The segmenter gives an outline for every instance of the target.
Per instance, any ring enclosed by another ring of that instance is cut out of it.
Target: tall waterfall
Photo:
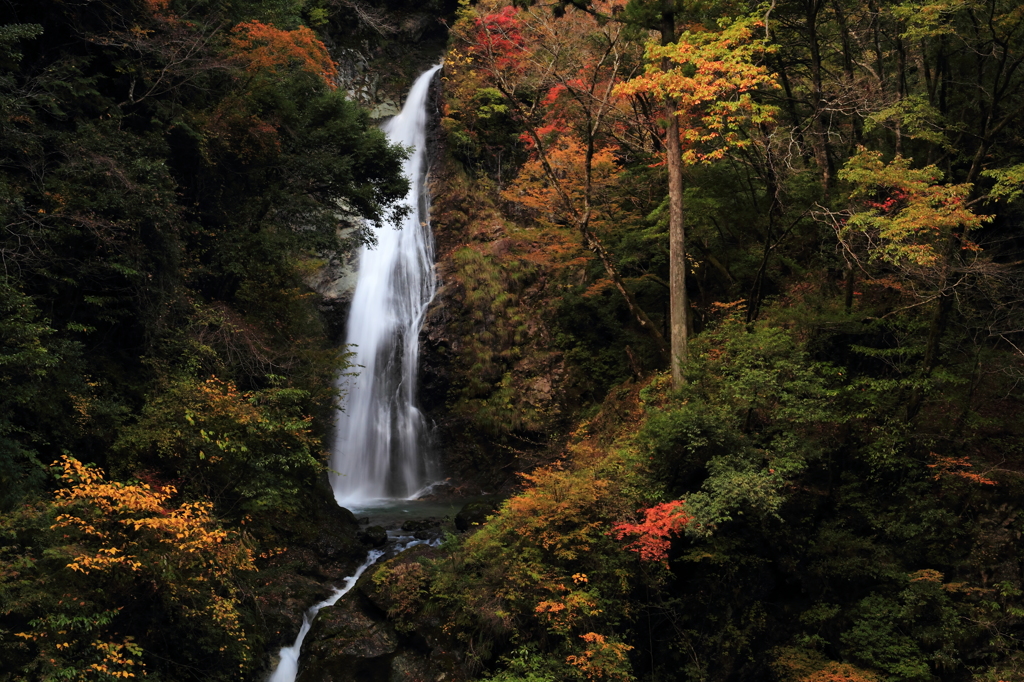
[[[402,111],[382,128],[392,142],[413,148],[403,168],[411,183],[407,199],[412,209],[400,229],[385,227],[378,231],[376,247],[361,247],[358,256],[358,278],[348,322],[347,341],[354,353],[357,376],[343,377],[339,383],[346,394],[344,412],[339,417],[330,467],[337,473],[330,478],[336,500],[343,506],[364,506],[378,499],[410,498],[432,481],[435,471],[423,453],[426,432],[423,418],[415,403],[419,329],[436,286],[433,271],[433,242],[428,222],[425,190],[426,103],[430,84],[440,65],[421,75],[414,83]]]

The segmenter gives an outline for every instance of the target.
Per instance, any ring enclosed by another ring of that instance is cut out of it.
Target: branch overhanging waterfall
[[[428,222],[427,198],[424,183],[426,171],[426,104],[432,79],[440,68],[440,64],[420,76],[413,85],[401,112],[382,127],[392,142],[413,148],[403,168],[411,183],[407,199],[412,209],[399,229],[379,229],[375,248],[362,247],[358,253],[359,272],[348,323],[346,343],[351,347],[358,375],[338,380],[346,394],[344,412],[339,416],[331,463],[331,482],[336,500],[342,506],[366,506],[375,500],[413,498],[436,478],[436,471],[425,451],[426,427],[415,400],[419,348],[418,336],[428,304],[434,295],[436,284],[433,269],[433,241]]]

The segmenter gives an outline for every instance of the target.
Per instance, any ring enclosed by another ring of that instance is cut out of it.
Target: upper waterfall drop
[[[348,321],[346,340],[352,351],[356,375],[339,378],[339,385],[345,393],[344,411],[339,415],[331,462],[331,483],[336,501],[343,506],[366,506],[377,500],[410,498],[434,480],[436,472],[425,452],[426,427],[415,400],[419,349],[418,336],[428,304],[435,293],[433,240],[428,221],[428,207],[425,189],[427,101],[431,83],[441,64],[420,75],[413,85],[401,112],[382,127],[391,142],[413,148],[403,170],[411,182],[407,199],[411,210],[399,228],[384,227],[377,232],[377,244],[374,248],[361,247],[358,254],[358,277]]]

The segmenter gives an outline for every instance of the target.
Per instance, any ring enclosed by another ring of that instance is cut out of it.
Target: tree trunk
[[[666,143],[670,209],[669,232],[670,337],[672,378],[674,386],[679,387],[684,383],[683,366],[687,358],[689,319],[689,305],[686,284],[685,220],[683,201],[683,176],[682,155],[675,101],[668,97],[666,101]],[[675,23],[672,0],[663,0],[660,31],[662,46],[675,42]]]
[[[678,119],[675,113],[675,104],[671,99],[668,103],[667,150],[667,163],[669,178],[670,221],[669,228],[670,339],[673,384],[678,387],[684,383],[682,367],[687,358],[689,304],[686,283],[685,218],[683,202],[682,157],[679,135]]]

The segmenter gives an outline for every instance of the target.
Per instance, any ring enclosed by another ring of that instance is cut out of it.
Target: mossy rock
[[[359,541],[366,545],[375,548],[380,548],[386,545],[388,538],[386,529],[379,525],[375,525],[367,528],[358,534]]]
[[[454,518],[455,527],[460,531],[465,531],[469,530],[474,526],[484,523],[489,515],[493,514],[497,506],[496,502],[487,500],[478,500],[467,503]]]
[[[391,658],[398,649],[399,643],[397,635],[387,622],[368,613],[361,607],[358,598],[345,598],[334,605],[321,609],[304,643],[298,682],[388,682],[391,677]]]

